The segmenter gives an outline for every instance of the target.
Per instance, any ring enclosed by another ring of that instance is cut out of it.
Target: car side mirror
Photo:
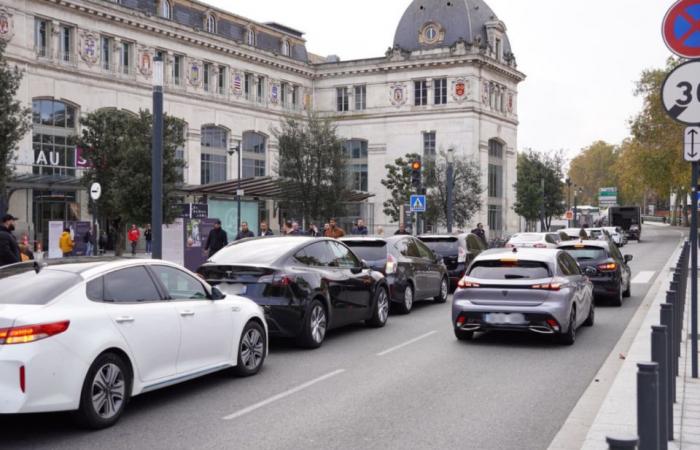
[[[633,255],[624,255],[624,259],[626,263],[628,263],[633,260]]]
[[[226,296],[220,289],[216,287],[212,287],[211,290],[211,295],[210,293],[211,300],[220,300],[225,298]]]

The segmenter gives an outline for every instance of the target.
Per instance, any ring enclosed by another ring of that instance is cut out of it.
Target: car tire
[[[612,306],[621,307],[623,303],[623,295],[622,286],[620,286],[617,291],[615,295],[611,297],[611,302]]]
[[[474,333],[473,331],[467,331],[455,328],[454,331],[455,336],[458,340],[463,341],[469,341],[473,339]]]
[[[120,418],[129,400],[132,383],[132,376],[130,367],[119,355],[112,353],[104,353],[97,358],[90,367],[88,371],[82,387],[79,408],[74,414],[74,418],[80,426],[95,430],[106,428],[115,424]]]
[[[447,278],[443,276],[443,278],[440,285],[440,291],[439,295],[434,298],[435,303],[446,303],[448,299],[449,291],[449,283]]]
[[[632,280],[628,281],[627,288],[622,294],[624,298],[630,298],[631,296],[631,281]]]
[[[388,292],[385,287],[381,286],[377,290],[375,294],[374,305],[373,303],[374,308],[372,317],[366,321],[366,324],[371,327],[378,328],[384,327],[388,319],[390,303]]]
[[[566,333],[563,333],[558,336],[559,343],[563,345],[570,346],[574,344],[576,339],[576,308],[572,306],[569,322]]]
[[[247,377],[257,374],[261,369],[266,358],[266,351],[267,351],[265,330],[258,322],[250,321],[246,325],[242,333],[238,348],[237,365],[234,369],[234,374],[239,377]]]
[[[326,310],[323,305],[319,300],[315,299],[310,304],[304,322],[303,328],[301,333],[297,339],[298,344],[305,348],[313,349],[321,346],[326,334],[328,323],[328,318]]]
[[[595,320],[595,306],[593,301],[592,300],[588,316],[586,320],[583,324],[583,326],[590,327],[594,326]]]
[[[409,314],[411,311],[413,306],[415,293],[413,287],[413,285],[409,282],[404,290],[404,298],[403,302],[396,304],[398,311],[402,314]]]

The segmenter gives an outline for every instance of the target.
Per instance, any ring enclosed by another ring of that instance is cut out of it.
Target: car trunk
[[[367,263],[371,269],[385,274],[386,265],[388,256],[386,245],[388,244],[383,240],[359,240],[355,241],[351,240],[343,240],[343,243],[349,247],[356,255]]]
[[[198,273],[210,284],[219,288],[223,293],[231,295],[242,295],[251,298],[264,296],[268,279],[272,282],[272,277],[277,270],[267,267],[235,265],[237,266],[225,265],[204,265],[199,269]]]
[[[596,274],[590,274],[592,279],[601,278],[610,278],[614,275],[614,271],[603,271],[599,270],[599,266],[616,263],[610,257],[604,248],[595,246],[587,246],[578,244],[578,245],[562,247],[560,248],[568,252],[577,262],[582,269],[592,268],[596,270]]]
[[[16,320],[21,325],[28,325],[31,321],[24,320],[22,316],[24,316],[28,314],[39,310],[45,307],[45,305],[27,305],[5,304],[0,306],[0,329],[9,328],[15,325]]]
[[[551,277],[546,278],[522,280],[486,280],[465,279],[478,283],[479,287],[473,287],[466,290],[459,298],[471,301],[473,304],[483,306],[537,306],[543,303],[549,298],[551,291],[544,289],[537,289],[532,287],[535,286],[549,285],[552,281]]]
[[[448,270],[453,270],[457,269],[459,262],[459,241],[457,237],[421,237],[420,240],[434,252],[443,258],[444,264]]]

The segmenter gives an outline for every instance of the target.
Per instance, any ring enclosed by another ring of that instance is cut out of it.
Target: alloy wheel
[[[404,293],[404,302],[405,310],[409,311],[412,309],[413,299],[413,292],[411,286],[407,286]]]
[[[441,283],[441,293],[440,291],[441,298],[442,300],[446,300],[448,296],[448,284],[446,279],[443,279]]]
[[[100,368],[96,373],[93,380],[91,389],[92,403],[95,413],[103,419],[111,419],[120,412],[124,404],[126,389],[125,377],[121,369],[116,365],[112,363],[107,363]]]
[[[311,329],[311,335],[316,343],[321,343],[325,337],[326,329],[327,324],[325,311],[322,306],[316,305],[313,309],[311,313],[311,319],[310,323]]]
[[[264,357],[264,341],[262,335],[259,330],[252,328],[247,331],[243,337],[241,345],[241,359],[246,368],[250,370],[255,370],[261,363]]]
[[[389,311],[389,301],[387,293],[384,289],[380,289],[377,301],[378,315],[381,323],[387,322]]]

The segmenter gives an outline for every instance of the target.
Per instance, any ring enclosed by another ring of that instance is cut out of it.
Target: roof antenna
[[[515,253],[517,253],[518,252],[517,247],[513,247],[513,248],[512,252]]]
[[[38,274],[39,274],[42,269],[45,266],[36,261],[36,259],[33,263],[33,267],[37,275]]]

